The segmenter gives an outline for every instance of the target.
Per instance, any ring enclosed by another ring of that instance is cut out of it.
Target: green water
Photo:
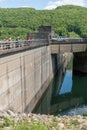
[[[52,114],[70,115],[80,115],[78,114],[82,115],[86,113],[87,113],[87,76],[79,75],[72,75],[72,71],[67,71],[62,84],[60,89],[59,89],[57,94],[55,96],[54,94],[51,100],[51,107],[53,107],[54,105],[55,110]],[[56,109],[55,107],[56,105]]]
[[[79,115],[77,114],[84,115],[82,114],[87,113],[87,76],[79,75],[73,75],[71,70],[67,70],[65,76],[63,76],[61,69],[56,76],[49,86],[47,91],[46,92],[43,96],[35,109],[35,111],[33,112],[40,113],[48,114],[59,115],[57,114],[66,115]]]

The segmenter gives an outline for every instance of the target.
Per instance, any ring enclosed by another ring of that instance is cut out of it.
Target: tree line
[[[0,8],[0,39],[1,39],[9,38],[10,37],[14,39],[18,37],[21,37],[22,39],[26,38],[27,34],[28,33],[37,32],[37,28],[42,25],[44,26],[48,26],[52,25],[54,28],[55,36],[60,35],[60,36],[77,37],[87,37],[87,8],[78,6],[66,5],[68,6],[62,6],[55,8],[57,9],[51,10],[37,10],[33,8]]]

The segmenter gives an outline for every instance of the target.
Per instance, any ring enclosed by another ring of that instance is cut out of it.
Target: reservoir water
[[[64,115],[81,115],[86,114],[87,116],[87,76],[81,75],[73,75],[71,70],[67,70],[65,75],[64,76],[61,70],[59,71],[61,72],[58,72],[53,80],[49,86],[47,90],[44,94],[40,101],[36,107],[34,111],[35,113],[48,114],[59,115],[57,114]]]

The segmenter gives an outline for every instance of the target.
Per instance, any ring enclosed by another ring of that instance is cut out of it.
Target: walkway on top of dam
[[[83,38],[67,38],[69,39],[64,39],[59,41],[50,39],[51,40],[45,39],[32,39],[32,41],[28,40],[11,41],[0,41],[0,55],[5,54],[11,53],[12,51],[12,53],[20,51],[25,51],[23,50],[38,48],[44,46],[50,46],[51,48],[51,53],[53,54],[57,53],[72,52],[85,52],[87,49],[87,39]]]
[[[52,54],[55,53],[53,54],[57,53],[72,52],[85,52],[87,49],[87,39],[85,38],[66,38],[64,39],[64,38],[59,41],[57,40],[51,40],[51,50]]]

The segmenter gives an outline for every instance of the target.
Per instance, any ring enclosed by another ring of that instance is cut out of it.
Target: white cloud
[[[44,8],[47,9],[54,9],[58,6],[67,5],[74,5],[83,6],[87,6],[85,4],[85,0],[58,0],[54,2],[50,1],[46,7]]]

